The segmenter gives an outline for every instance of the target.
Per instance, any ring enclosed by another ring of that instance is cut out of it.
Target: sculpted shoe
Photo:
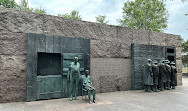
[[[162,89],[161,87],[160,91],[164,91],[163,87]]]
[[[77,97],[74,99],[79,100],[79,98]]]
[[[72,101],[72,97],[70,97],[69,100]]]
[[[93,100],[93,103],[95,103],[95,100]]]
[[[172,86],[172,89],[175,89],[175,86]]]
[[[93,104],[91,103],[93,102],[89,101],[90,104]]]

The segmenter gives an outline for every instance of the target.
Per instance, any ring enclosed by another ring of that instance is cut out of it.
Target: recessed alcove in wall
[[[167,53],[174,53],[174,49],[170,48],[167,48]]]
[[[60,75],[61,73],[61,54],[59,53],[46,53],[38,52],[37,72],[37,76],[41,76],[54,75]]]
[[[90,70],[90,41],[89,39],[77,38],[58,36],[47,35],[41,34],[36,34],[30,33],[28,34],[27,57],[27,101],[31,101],[56,98],[68,97],[69,95],[69,83],[67,80],[68,67],[71,61],[72,62],[73,61],[73,57],[68,55],[70,55],[79,56],[81,53],[81,57],[85,59],[79,59],[79,63],[83,72],[85,68]],[[80,96],[81,92],[79,92]]]
[[[161,59],[168,59],[171,63],[172,61],[176,63],[176,51],[175,47],[171,46],[164,46],[154,45],[150,45],[134,43],[132,45],[132,89],[136,89],[136,90],[145,88],[144,87],[143,80],[144,82],[144,66],[147,62],[147,59],[156,60],[157,60],[159,63]]]

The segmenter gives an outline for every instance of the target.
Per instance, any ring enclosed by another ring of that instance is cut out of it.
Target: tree
[[[106,19],[106,16],[104,15],[98,15],[96,18],[96,22],[103,24],[107,24],[109,21],[104,20]]]
[[[46,14],[46,11],[45,10],[40,8],[37,8],[32,12],[42,14]]]
[[[129,27],[133,27],[137,29],[143,29],[147,30],[158,31],[158,32],[163,31],[163,29],[167,28],[168,13],[163,2],[164,1],[156,0],[137,0],[133,1],[129,1],[125,3],[124,2],[123,13],[122,19],[119,20],[120,25],[123,26]]]
[[[28,3],[29,2],[25,0],[21,0],[19,6],[18,4],[18,9],[21,10],[31,12],[42,14],[46,14],[46,11],[44,9],[38,8],[35,9],[31,7],[29,7]]]
[[[1,5],[6,8],[13,8],[17,7],[17,5],[15,1],[13,0],[0,0],[0,5]]]
[[[20,10],[31,12],[33,12],[33,8],[30,8],[28,5],[28,1],[24,0],[21,0],[19,5],[18,8]]]
[[[182,60],[183,64],[188,64],[188,39],[187,41],[182,43],[182,52],[185,54],[182,56]]]
[[[80,16],[78,11],[74,10],[69,14],[68,13],[66,14],[61,14],[63,15],[59,14],[58,15],[59,17],[63,17],[76,20],[82,20],[81,16]]]

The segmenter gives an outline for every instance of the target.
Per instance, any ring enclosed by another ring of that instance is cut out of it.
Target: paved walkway
[[[179,86],[174,90],[160,92],[152,93],[147,93],[143,91],[122,91],[118,92],[106,93],[97,94],[96,97],[96,102],[98,103],[93,104],[89,104],[88,101],[82,100],[80,97],[80,100],[69,101],[67,98],[63,99],[59,99],[47,100],[31,102],[27,102],[5,103],[1,103],[0,106],[0,111],[188,111],[188,76],[183,78],[183,86]]]

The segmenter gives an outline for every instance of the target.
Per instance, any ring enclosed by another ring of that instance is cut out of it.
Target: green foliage
[[[13,0],[0,0],[0,5],[1,5],[6,8],[13,8],[17,7],[17,5],[15,1]]]
[[[188,53],[188,39],[186,42],[182,43],[182,49],[183,47],[182,52],[187,53]],[[182,59],[183,64],[188,64],[188,55],[184,55],[183,54]]]
[[[182,49],[183,47],[182,52],[188,52],[188,39],[186,42],[182,43]]]
[[[58,14],[59,17],[63,17],[76,20],[82,20],[81,16],[80,16],[78,11],[74,10],[69,14],[68,13],[66,14]]]
[[[188,55],[184,55],[183,57],[182,55],[182,63],[184,64],[188,64]]]
[[[24,0],[21,0],[19,5],[18,8],[20,10],[31,12],[33,12],[33,8],[30,8],[28,5],[28,1]]]
[[[40,8],[37,8],[32,12],[42,14],[46,14],[46,11],[45,10]]]
[[[156,0],[137,0],[133,1],[129,1],[125,3],[124,2],[123,13],[123,18],[119,20],[120,25],[123,26],[129,27],[133,27],[137,29],[142,29],[156,31],[160,32],[161,31],[166,28],[167,28],[168,13],[163,2],[164,1]]]
[[[106,16],[104,15],[98,15],[96,18],[96,22],[103,24],[106,24],[110,21],[106,21]]]
[[[29,2],[25,0],[21,0],[19,4],[15,4],[17,3],[13,0],[0,0],[0,5],[1,5],[6,8],[12,8],[25,11],[37,13],[42,14],[46,14],[46,11],[44,9],[38,8],[35,9],[31,7],[29,7],[28,3]]]

